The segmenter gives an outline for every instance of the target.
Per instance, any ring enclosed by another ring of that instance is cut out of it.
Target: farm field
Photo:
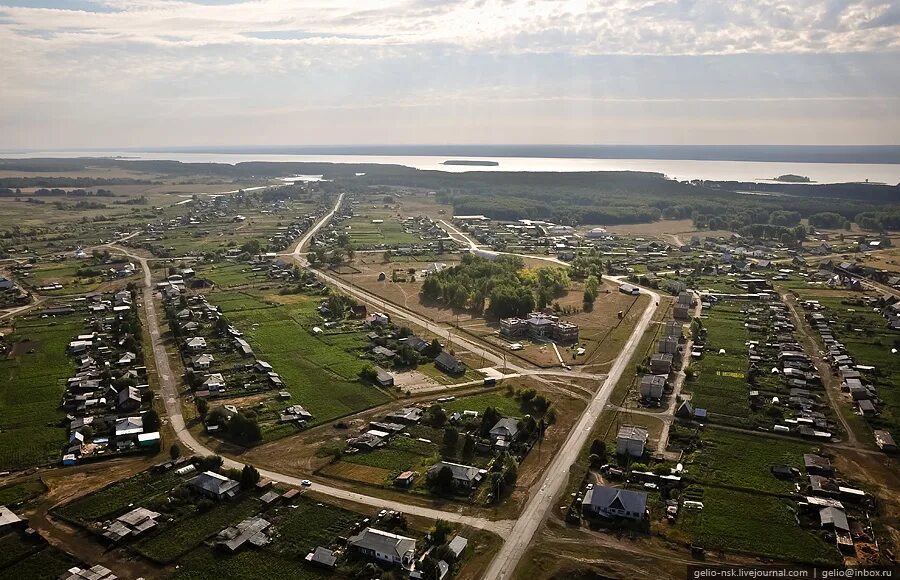
[[[171,563],[226,527],[237,523],[259,511],[261,504],[256,498],[245,497],[239,500],[221,503],[206,511],[193,511],[155,534],[139,540],[134,544],[134,549],[148,559],[161,563]]]
[[[406,244],[413,244],[421,241],[418,235],[407,233],[397,214],[396,210],[383,208],[381,204],[369,204],[354,206],[354,216],[340,224],[345,228],[354,249],[363,249],[384,246],[396,246]],[[373,223],[373,220],[381,220],[381,223]]]
[[[748,368],[748,359],[746,342],[748,338],[744,317],[738,305],[721,303],[708,310],[702,320],[704,326],[707,330],[706,351],[701,359],[692,362],[689,369],[698,375],[685,381],[684,389],[694,394],[692,401],[695,408],[705,408],[711,413],[743,418],[748,416],[750,411],[746,375]],[[724,348],[725,354],[719,352]]]
[[[317,321],[315,310],[317,304],[314,298],[297,296],[298,300],[285,305],[275,306],[254,295],[243,293],[211,293],[208,297],[211,302],[219,306],[230,322],[243,331],[259,359],[269,362],[282,378],[286,388],[292,395],[291,404],[302,404],[314,417],[314,423],[326,422],[347,414],[385,403],[390,400],[390,396],[378,388],[361,383],[356,379],[366,362],[356,354],[366,343],[361,332],[353,332],[313,336],[311,329]]]
[[[0,470],[10,470],[51,463],[60,459],[62,447],[66,440],[66,432],[61,423],[66,414],[59,409],[60,399],[65,389],[65,382],[74,368],[74,364],[66,353],[67,345],[83,328],[83,321],[79,316],[72,315],[56,318],[23,318],[16,323],[15,332],[7,338],[13,347],[8,356],[0,361]]]
[[[822,536],[799,527],[795,519],[796,506],[792,500],[713,487],[706,487],[702,499],[704,507],[701,511],[681,510],[676,528],[690,536],[692,542],[707,549],[717,549],[762,555],[784,560],[806,563],[837,563],[841,560],[834,545],[826,542]]]
[[[159,475],[144,471],[130,478],[118,481],[98,491],[55,509],[54,513],[62,518],[80,525],[86,525],[92,522],[109,518],[125,511],[133,504],[149,500],[166,493],[183,480],[172,472]]]
[[[785,465],[796,468],[803,472],[803,453],[814,453],[815,447],[800,441],[796,442],[778,439],[758,437],[747,434],[708,428],[703,431],[701,448],[687,465],[687,470],[693,478],[705,483],[744,488],[770,493],[789,493],[794,491],[794,482],[777,478],[769,471],[773,465]]]

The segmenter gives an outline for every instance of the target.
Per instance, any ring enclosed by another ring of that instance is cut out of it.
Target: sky
[[[137,0],[0,0],[0,148],[35,149],[252,145],[477,144],[900,144],[900,0]]]

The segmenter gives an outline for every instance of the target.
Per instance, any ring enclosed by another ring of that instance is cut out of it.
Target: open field
[[[700,511],[681,510],[676,528],[689,536],[692,542],[706,548],[756,554],[784,560],[806,563],[836,563],[841,560],[835,546],[826,542],[822,535],[798,527],[795,517],[797,508],[794,502],[786,499],[713,487],[706,487],[702,498],[704,509]]]
[[[19,320],[8,341],[15,346],[10,357],[0,360],[0,470],[12,470],[59,461],[67,433],[61,424],[66,414],[58,407],[65,388],[65,381],[75,367],[66,353],[67,345],[83,328],[83,320],[77,315],[55,318],[30,318]],[[28,347],[23,352],[20,341],[27,341]]]
[[[802,454],[815,452],[815,447],[803,442],[761,437],[734,432],[708,428],[702,432],[702,446],[686,464],[686,473],[704,483],[714,484],[751,489],[771,493],[787,494],[795,491],[795,485],[793,481],[776,478],[770,471],[774,465],[786,465],[804,471]]]
[[[286,388],[292,395],[291,404],[302,404],[314,417],[314,423],[327,422],[340,416],[390,401],[390,396],[378,388],[358,382],[357,378],[366,361],[357,355],[367,342],[361,332],[313,336],[311,329],[318,320],[315,313],[316,303],[314,298],[304,297],[287,305],[275,306],[254,295],[242,293],[213,293],[208,296],[211,302],[221,307],[224,314],[232,324],[245,332],[245,337],[255,349],[257,357],[270,363],[283,380]]]
[[[622,235],[657,237],[668,237],[667,241],[671,242],[671,236],[678,236],[683,243],[688,243],[692,235],[698,235],[702,237],[717,237],[721,236],[728,237],[734,233],[726,230],[697,230],[692,219],[682,220],[661,220],[649,223],[631,224],[604,226],[611,233]],[[595,226],[584,226],[585,232]]]
[[[17,530],[0,537],[0,580],[21,580],[35,578],[56,578],[77,563],[75,559],[64,552],[45,543],[36,542],[23,536]]]

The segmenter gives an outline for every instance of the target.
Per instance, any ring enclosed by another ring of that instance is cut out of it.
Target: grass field
[[[702,511],[681,510],[676,528],[687,533],[694,543],[709,549],[715,549],[756,554],[786,560],[808,563],[839,563],[840,559],[836,548],[821,536],[799,527],[795,519],[796,505],[787,499],[710,487],[705,489],[703,500],[704,507]]]
[[[712,413],[741,417],[747,417],[750,411],[747,382],[745,377],[748,367],[747,347],[748,333],[745,327],[744,315],[740,313],[740,307],[733,304],[718,304],[708,311],[703,323],[708,333],[706,343],[707,351],[701,359],[691,363],[690,367],[698,376],[685,382],[684,388],[693,394],[694,407],[705,408]],[[720,349],[724,349],[726,354],[719,354]]]
[[[815,447],[800,441],[796,442],[771,438],[758,437],[746,434],[708,428],[703,433],[703,445],[687,466],[687,473],[701,482],[753,489],[770,493],[788,493],[794,491],[794,483],[774,477],[770,470],[773,465],[787,465],[798,469],[803,473],[803,454],[813,452]]]
[[[462,412],[466,410],[471,410],[476,411],[481,415],[487,407],[493,407],[503,416],[521,417],[524,414],[520,407],[519,402],[513,397],[506,394],[505,390],[496,389],[492,391],[476,395],[459,398],[441,405],[449,412]]]
[[[439,460],[437,444],[431,443],[425,443],[409,437],[398,436],[391,439],[387,447],[368,452],[362,452],[344,456],[342,461],[361,465],[369,466],[385,470],[395,476],[403,471],[412,469],[419,470],[422,466],[427,467]]]
[[[76,315],[51,319],[30,318],[17,321],[15,332],[8,339],[13,346],[20,341],[31,341],[27,346],[14,347],[10,357],[0,360],[0,470],[12,470],[55,462],[60,459],[62,447],[66,440],[66,431],[62,424],[66,414],[58,407],[65,388],[65,381],[74,369],[74,365],[66,353],[67,344],[84,329],[82,319]]]
[[[57,578],[76,563],[74,559],[64,552],[46,544],[30,541],[18,532],[13,532],[0,537],[0,580],[49,579]]]
[[[0,505],[11,506],[32,499],[41,495],[47,491],[46,486],[39,480],[30,480],[6,486],[0,488]]]
[[[357,380],[358,374],[367,362],[358,356],[366,342],[362,332],[313,336],[311,330],[317,321],[315,312],[316,304],[313,298],[301,297],[290,304],[277,306],[264,302],[260,297],[246,293],[210,293],[210,301],[221,307],[226,317],[238,328],[245,332],[245,337],[253,347],[258,358],[269,362],[283,379],[286,388],[292,395],[291,404],[302,404],[314,417],[314,423],[326,422],[341,416],[381,404],[391,400],[387,393]]]

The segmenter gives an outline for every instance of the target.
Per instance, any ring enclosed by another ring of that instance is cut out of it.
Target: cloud
[[[280,118],[283,125],[308,126],[310,118],[323,111],[369,121],[357,130],[380,136],[392,124],[371,118],[380,112],[399,123],[448,110],[488,124],[502,104],[522,115],[517,122],[553,124],[556,112],[568,109],[582,115],[598,109],[641,115],[641,109],[672,112],[690,103],[735,110],[819,110],[822,120],[848,126],[863,104],[897,120],[896,95],[900,93],[900,13],[895,0],[283,0],[0,0],[0,70],[4,70],[4,91],[0,92],[0,129],[14,127],[17,135],[36,141],[46,137],[48,124],[68,132],[85,132],[84,126],[104,126],[104,135],[114,135],[113,117],[122,135],[153,135],[145,124],[169,124],[174,138],[191,116],[227,124],[235,119]],[[704,107],[690,107],[698,123]],[[503,127],[515,126],[515,119],[504,117]]]

